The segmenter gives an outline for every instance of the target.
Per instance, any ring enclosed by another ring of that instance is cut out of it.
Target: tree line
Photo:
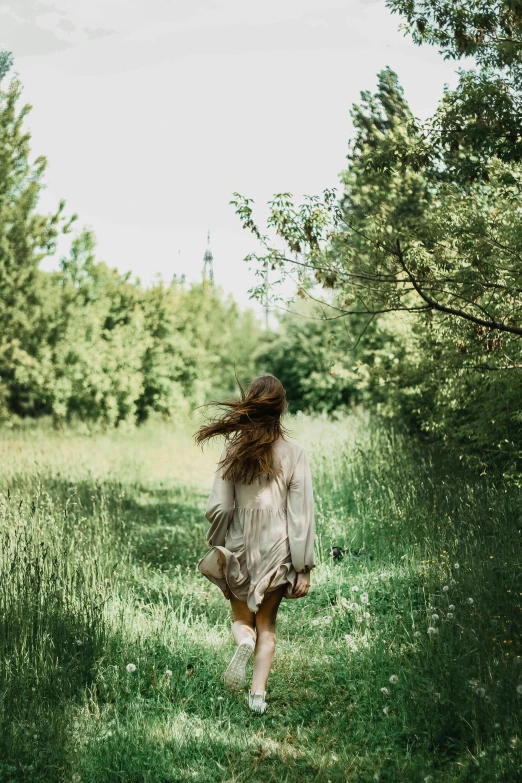
[[[232,203],[245,228],[253,233],[258,248],[248,259],[257,264],[261,283],[252,290],[259,299],[268,296],[277,307],[277,288],[267,284],[267,268],[272,281],[291,275],[300,283],[292,309],[302,315],[283,314],[284,327],[269,350],[277,357],[277,369],[294,396],[327,410],[356,401],[365,402],[387,418],[405,423],[426,438],[439,438],[454,445],[479,470],[495,467],[516,476],[522,468],[522,97],[522,5],[506,0],[471,3],[467,0],[388,0],[387,6],[401,17],[406,31],[418,45],[434,44],[445,58],[474,57],[474,68],[460,70],[457,88],[446,88],[433,116],[423,123],[414,116],[395,73],[388,67],[378,74],[377,92],[364,91],[351,112],[356,133],[350,142],[341,195],[330,189],[297,205],[289,192],[276,194],[270,202],[267,226],[257,225],[251,199],[236,193]],[[309,367],[302,372],[285,360],[292,354]]]
[[[47,162],[43,156],[30,161],[30,134],[24,130],[24,120],[31,106],[19,106],[22,85],[16,77],[3,86],[13,60],[5,51],[0,59],[0,418],[51,416],[57,426],[75,419],[115,427],[123,422],[140,423],[154,412],[169,417],[185,413],[209,399],[232,391],[235,371],[241,378],[255,375],[254,354],[261,327],[251,310],[241,310],[232,297],[212,288],[207,280],[189,285],[174,279],[170,283],[158,282],[148,288],[96,258],[94,233],[85,229],[72,239],[68,255],[60,259],[59,269],[49,273],[38,268],[42,259],[55,252],[59,235],[71,232],[77,216],[66,216],[64,200],[52,215],[39,214],[37,206]]]

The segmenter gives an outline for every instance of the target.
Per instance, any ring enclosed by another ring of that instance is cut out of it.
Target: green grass
[[[364,415],[335,421],[302,417],[291,420],[292,433],[311,453],[317,520],[316,561],[309,597],[280,604],[275,660],[268,684],[269,711],[262,717],[249,713],[245,691],[237,696],[222,690],[222,674],[233,652],[229,602],[195,568],[207,547],[204,509],[221,444],[202,452],[191,444],[190,433],[198,423],[186,421],[176,429],[155,423],[136,431],[107,434],[55,433],[45,426],[3,432],[0,447],[0,780],[101,783],[206,783],[390,781],[516,781],[522,778],[520,711],[522,704],[521,583],[521,491],[488,478],[466,475],[457,459],[439,450],[428,451],[404,437],[378,430]],[[338,563],[329,554],[332,545],[351,549]],[[369,603],[353,609],[352,602],[366,592]]]

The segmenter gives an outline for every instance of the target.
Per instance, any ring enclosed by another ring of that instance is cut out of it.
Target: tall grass
[[[335,421],[301,416],[291,420],[292,434],[310,451],[317,516],[316,568],[312,574],[312,590],[305,600],[283,601],[279,614],[276,656],[268,684],[269,711],[262,718],[248,712],[245,695],[223,692],[220,679],[233,650],[229,603],[194,567],[207,546],[204,510],[220,444],[202,455],[189,440],[194,421],[178,429],[155,425],[133,432],[100,435],[6,432],[0,450],[0,721],[0,781],[166,782],[189,781],[331,781],[517,781],[521,775],[520,708],[522,704],[520,490],[464,471],[458,458],[439,450],[429,450],[399,434],[378,429],[364,414]]]

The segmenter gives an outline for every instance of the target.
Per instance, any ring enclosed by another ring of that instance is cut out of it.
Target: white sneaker
[[[226,688],[230,690],[239,690],[244,682],[247,664],[255,648],[255,639],[250,637],[245,637],[237,647],[224,675],[224,683]]]
[[[249,708],[254,712],[258,714],[264,714],[266,711],[268,706],[266,700],[266,691],[253,693],[249,689],[248,696],[248,700]]]

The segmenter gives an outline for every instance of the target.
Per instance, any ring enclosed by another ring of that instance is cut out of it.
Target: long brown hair
[[[273,467],[273,443],[288,432],[279,420],[288,408],[285,391],[280,381],[273,374],[265,374],[257,377],[250,383],[246,393],[236,377],[241,393],[240,399],[221,401],[212,401],[205,404],[219,406],[227,411],[199,428],[193,437],[198,445],[219,435],[224,435],[229,445],[225,457],[218,465],[224,469],[222,475],[224,479],[239,483],[251,484],[258,475],[265,474],[269,477],[275,477],[279,471]]]

